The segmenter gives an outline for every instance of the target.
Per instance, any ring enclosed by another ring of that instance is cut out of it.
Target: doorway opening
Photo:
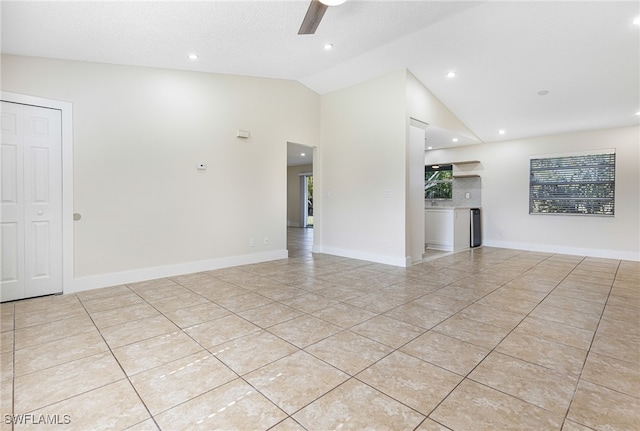
[[[301,227],[306,228],[313,228],[313,174],[300,174],[300,191],[301,195],[300,199],[301,223]]]
[[[314,225],[317,225],[317,217],[318,209],[314,201],[314,156],[315,148],[287,141],[287,245],[290,257],[295,256],[303,256],[307,257],[311,256],[314,239]]]

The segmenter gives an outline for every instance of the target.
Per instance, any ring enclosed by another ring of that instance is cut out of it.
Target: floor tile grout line
[[[428,419],[430,416],[464,381],[468,380],[472,381],[516,399],[529,404],[548,411],[548,410],[520,398],[504,392],[498,389],[473,380],[470,376],[486,359],[490,355],[495,351],[496,347],[500,345],[526,318],[532,311],[523,317],[519,323],[510,331],[477,363],[447,395],[437,404],[427,416]],[[488,293],[474,302],[475,304],[481,299],[498,290],[514,279],[504,283],[492,291]],[[453,315],[450,318],[456,315],[473,304],[471,304]],[[543,298],[539,303],[540,303],[545,299]],[[458,340],[465,342],[464,340]]]
[[[583,380],[582,376],[583,376],[585,368],[590,357],[593,345],[598,334],[598,328],[599,328],[604,315],[606,311],[606,307],[609,301],[615,280],[620,267],[620,260],[618,263],[615,274],[610,286],[609,291],[597,324],[595,329],[594,329],[590,344],[586,354],[579,374],[577,383],[572,394],[563,423],[569,420],[569,414],[575,398],[578,392],[578,388]]]
[[[555,288],[553,290],[548,292],[546,296],[543,299],[539,300],[537,305],[527,314],[525,316],[520,322],[521,323],[524,318],[528,317],[542,302],[547,297],[548,297]],[[457,311],[447,318],[447,319],[459,314],[460,313],[465,309],[471,305],[477,302],[480,298],[478,299],[477,299],[473,302],[462,309]],[[391,310],[386,310],[388,311],[384,311],[380,312],[378,311],[374,312],[376,313],[374,317],[383,316],[393,319],[395,319],[394,318],[390,316],[386,316],[384,315],[390,311]],[[361,267],[363,266],[354,266],[354,267],[347,269],[344,270],[345,273],[352,271],[357,271],[363,268]],[[370,291],[372,292],[378,292],[382,289],[383,289],[387,288],[396,284],[392,284],[390,285],[386,285],[382,287],[378,286],[376,286],[375,290]],[[416,337],[415,337],[407,342],[408,343],[431,330],[433,327],[426,330],[423,329],[425,328],[419,328],[425,330],[421,332],[421,334]],[[604,313],[606,309],[606,302],[603,307],[603,311],[602,311],[598,325],[601,323]],[[614,281],[612,281],[612,285],[609,290],[609,294],[607,298],[607,304],[611,296],[611,294],[613,283],[615,282],[615,278],[614,276]],[[505,258],[500,261],[495,260],[497,261],[491,262],[494,267],[499,265],[502,260],[503,261],[505,261]],[[489,268],[488,266],[483,266],[482,271],[490,272],[493,268]],[[260,274],[259,272],[255,274],[262,278],[269,278],[268,273],[266,276],[263,272],[263,274]],[[243,317],[238,314],[240,312],[235,312],[228,310],[227,311],[236,316],[241,318]],[[313,316],[312,312],[305,312],[301,310],[300,311],[304,314],[306,314],[317,318],[317,316]],[[262,325],[257,325],[249,320],[245,319],[246,320],[260,328],[264,330],[266,329],[261,326]],[[594,336],[592,337],[591,344],[593,344],[593,341],[597,332],[597,327],[594,332]],[[401,348],[399,347],[387,354],[387,356],[397,351]],[[350,329],[351,327],[349,328],[340,328],[342,329],[338,333],[346,331]],[[284,285],[288,285],[286,282],[278,281],[275,282],[280,283]],[[520,253],[515,255],[515,256],[527,254],[524,251]],[[439,288],[440,289],[441,289],[452,284],[453,282]],[[350,377],[357,379],[355,376],[348,373],[345,374],[352,376]],[[219,305],[207,298],[204,299],[206,299],[210,302],[211,302],[217,305]],[[164,313],[160,312],[160,314],[167,318],[168,318]],[[394,308],[391,309],[393,309],[397,308],[408,302],[404,302],[403,304],[398,306]],[[453,263],[450,263],[451,269],[453,269]],[[183,328],[179,328],[180,331],[185,332]],[[578,264],[574,265],[574,269],[577,268]],[[259,294],[257,290],[253,290],[254,293],[258,293]],[[510,259],[514,257],[514,255],[513,255],[508,258]],[[99,329],[98,331],[102,336],[102,333]],[[334,334],[327,337],[328,338],[337,334]],[[499,288],[494,289],[494,291],[500,288],[501,286],[497,287]],[[280,301],[272,300],[273,301],[280,303]],[[341,301],[342,303],[346,303],[346,299],[345,301]],[[463,381],[468,377],[463,377]],[[618,268],[620,267],[620,263],[618,263]],[[299,350],[305,350],[295,347]],[[103,340],[106,344],[106,339],[105,341],[103,337]],[[494,348],[489,354],[496,348],[494,346]],[[14,349],[14,357],[15,355],[15,347]],[[242,377],[240,376],[236,373],[241,379]],[[356,375],[360,373],[361,371],[357,373],[356,374]],[[193,292],[197,294],[199,293],[197,292]],[[427,294],[420,296],[421,297],[426,295]],[[488,355],[488,353],[485,357],[485,359]],[[385,395],[389,396],[389,395],[385,393]],[[490,291],[487,295],[491,293]],[[352,326],[358,326],[356,325],[358,324],[354,325]],[[508,336],[510,332],[506,335]],[[15,336],[14,338],[14,343],[15,341]],[[556,285],[557,289],[558,285]],[[94,325],[95,327],[95,323],[94,321]],[[408,322],[404,322],[402,323],[406,323]],[[482,323],[486,323],[488,322],[484,322]],[[519,324],[515,326],[517,327]],[[108,344],[107,342],[107,346],[109,346]],[[584,369],[584,365],[583,363],[583,367]],[[517,265],[517,262],[513,262],[516,263]],[[401,320],[398,321],[402,322]],[[511,333],[513,330],[512,328]],[[326,339],[325,337],[323,340]],[[343,370],[340,371],[344,372]],[[395,283],[398,284],[400,283]],[[473,320],[475,319],[470,319]],[[331,323],[333,322],[328,322]],[[438,323],[439,324],[442,322]],[[436,326],[438,325],[433,325]],[[14,330],[15,332],[15,327]],[[462,341],[465,342],[467,341]],[[498,345],[500,344],[499,342]],[[306,348],[309,346],[305,347]],[[470,371],[471,372],[474,370]],[[523,401],[525,400],[520,400]],[[290,417],[292,416],[287,416]]]
[[[96,324],[91,315],[84,305],[80,299],[80,301],[82,304],[97,330],[111,355],[124,375],[124,379],[126,379],[130,386],[134,391],[138,399],[142,404],[147,412],[150,418],[154,423],[159,430],[161,430],[160,426],[156,421],[149,408],[147,404],[142,397],[133,383],[130,377],[124,368],[120,361],[114,353],[113,350]],[[114,382],[108,383],[113,384]],[[137,424],[133,424],[133,426]]]
[[[149,413],[150,417],[152,417],[148,409],[139,395],[119,362],[111,350],[108,344],[96,326],[95,323],[79,298],[78,299],[91,320],[102,339],[108,349],[109,353],[117,363],[123,373],[124,377],[116,380],[84,391],[39,407],[35,408],[33,412],[56,404],[93,391],[126,379],[134,390],[136,394]],[[107,351],[78,358],[40,370],[37,370],[33,372],[41,371],[79,360],[88,358],[95,355],[104,353]],[[16,377],[14,371],[13,382],[13,405],[12,403],[13,414],[16,415],[15,408],[15,381]],[[24,414],[28,414],[32,412],[27,412]],[[14,359],[15,357],[15,349],[14,351]],[[15,345],[15,338],[14,343]]]
[[[542,298],[534,308],[526,314],[514,328],[510,331],[491,349],[489,353],[472,368],[466,375],[464,380],[468,379],[484,386],[500,392],[519,400],[543,409],[549,411],[545,408],[534,404],[528,401],[507,393],[497,388],[494,388],[472,379],[470,376],[492,353],[496,352],[496,348],[510,335],[519,327],[526,318],[530,316],[533,311],[541,304],[562,281],[561,279],[556,285],[553,289]],[[529,361],[523,361],[533,365],[541,366]],[[564,414],[563,423],[566,418],[568,411]],[[442,402],[453,392],[452,390],[449,395],[442,400]],[[575,386],[577,387],[579,380],[577,380]],[[534,267],[545,261],[543,261],[533,266]],[[507,282],[501,286],[501,287],[509,283]],[[563,278],[565,280],[568,275]],[[520,358],[514,358],[520,360]]]

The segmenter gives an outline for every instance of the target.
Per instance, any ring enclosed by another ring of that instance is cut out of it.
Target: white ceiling
[[[293,166],[304,165],[313,163],[313,148],[298,144],[289,142],[287,144],[287,166]]]
[[[81,1],[2,1],[2,53],[296,80],[322,94],[406,67],[484,142],[490,142],[582,130],[637,125],[640,118],[634,114],[640,110],[640,27],[631,23],[640,13],[640,1],[446,1],[350,0],[327,11],[315,35],[296,35],[308,5],[308,0],[271,1]],[[187,60],[188,53],[198,53],[198,61]],[[455,79],[446,78],[447,71],[457,71]],[[322,48],[327,42],[335,45],[330,52]],[[497,129],[505,129],[505,135],[497,135]],[[549,92],[543,96],[536,94],[543,89]]]

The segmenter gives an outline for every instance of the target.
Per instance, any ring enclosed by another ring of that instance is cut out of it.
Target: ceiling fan
[[[299,35],[308,34],[314,34],[324,15],[329,6],[335,6],[340,5],[347,0],[311,0],[310,4],[302,23],[298,33]]]

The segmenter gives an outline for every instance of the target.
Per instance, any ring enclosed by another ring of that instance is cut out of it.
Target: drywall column
[[[425,247],[424,196],[424,167],[425,139],[425,124],[412,119],[409,128],[408,151],[408,158],[407,162],[408,168],[408,185],[407,200],[408,204],[407,213],[407,242],[408,246],[407,255],[410,257],[411,263],[417,262],[422,259]]]

